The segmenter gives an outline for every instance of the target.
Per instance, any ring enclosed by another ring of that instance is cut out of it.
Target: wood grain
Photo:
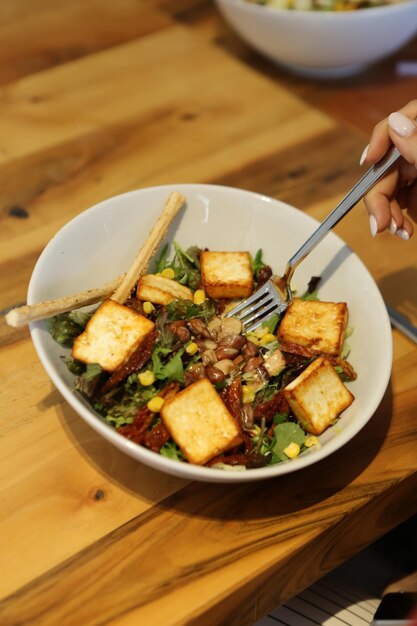
[[[64,401],[45,374],[25,329],[10,329],[0,318],[0,551],[3,575],[0,579],[0,623],[5,626],[139,625],[249,626],[274,606],[293,595],[417,511],[416,345],[394,330],[393,374],[382,403],[366,427],[344,448],[307,471],[258,484],[234,486],[194,484],[158,473],[126,457],[91,430]],[[204,182],[237,186],[277,197],[322,220],[361,174],[358,159],[374,122],[410,98],[417,80],[395,77],[395,57],[355,78],[327,84],[290,77],[252,51],[231,32],[209,0],[61,0],[13,0],[0,6],[0,310],[24,303],[30,274],[43,247],[66,222],[99,200],[131,189],[163,183]],[[385,298],[417,322],[417,236],[405,243],[387,233],[371,240],[365,209],[361,204],[336,228],[374,275]],[[417,56],[414,41],[402,55]]]

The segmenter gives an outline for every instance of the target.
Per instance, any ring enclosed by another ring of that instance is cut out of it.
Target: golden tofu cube
[[[148,274],[141,277],[138,282],[137,289],[137,298],[142,301],[148,301],[154,304],[168,305],[173,299],[180,299],[193,300],[193,293],[189,288],[172,279],[163,276],[152,274]]]
[[[293,412],[306,432],[319,436],[353,401],[354,397],[341,380],[330,361],[325,357],[319,357],[312,362],[301,374],[284,388],[283,393]]]
[[[154,328],[155,323],[129,308],[112,300],[108,299],[100,306],[89,321],[84,331],[75,340],[72,351],[73,358],[84,363],[97,363],[105,370],[111,372],[115,370],[127,360],[139,346],[144,339]]]
[[[210,382],[206,379],[202,379],[187,387],[162,405],[161,416],[168,430],[188,461],[194,464],[201,465],[220,454],[242,443],[242,434],[235,420],[223,402]]]
[[[290,304],[280,324],[277,335],[279,341],[299,344],[307,347],[314,351],[338,356],[342,349],[348,317],[347,303],[340,303],[294,299]]]
[[[209,297],[217,299],[224,299],[245,298],[252,294],[253,288],[253,276],[250,256],[248,252],[227,252],[203,251],[200,256],[201,272],[204,290]]]

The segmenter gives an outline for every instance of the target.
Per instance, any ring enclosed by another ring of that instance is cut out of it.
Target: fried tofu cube
[[[290,304],[280,324],[277,337],[280,342],[287,342],[299,344],[307,347],[314,351],[331,355],[338,356],[342,349],[348,317],[348,309],[347,304],[342,302],[306,301],[299,299],[294,299]]]
[[[299,421],[304,430],[313,435],[319,435],[353,402],[354,397],[341,380],[330,361],[325,357],[318,357],[295,379],[284,388],[283,394],[294,414]]]
[[[200,256],[200,260],[202,280],[205,292],[209,297],[217,299],[225,299],[244,298],[252,294],[253,288],[253,276],[250,256],[248,252],[227,252],[203,251]]]
[[[73,358],[84,363],[98,363],[104,371],[113,372],[129,358],[145,338],[154,328],[155,323],[129,308],[112,300],[108,299],[99,307],[87,324],[86,328],[75,340],[72,351]]]
[[[168,305],[173,299],[180,299],[193,300],[193,293],[189,288],[172,279],[163,276],[152,274],[148,274],[141,277],[138,282],[137,289],[137,298],[142,301],[148,301],[154,304]]]
[[[188,461],[194,464],[201,465],[220,454],[242,443],[242,434],[236,422],[210,382],[204,378],[192,384],[174,396],[173,399],[164,403],[161,410],[161,416],[168,430]]]

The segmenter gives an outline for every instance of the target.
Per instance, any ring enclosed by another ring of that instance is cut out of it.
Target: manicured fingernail
[[[370,231],[372,236],[375,237],[378,231],[378,227],[376,219],[373,215],[370,215],[369,219]]]
[[[388,122],[391,129],[399,135],[403,137],[407,137],[411,135],[414,131],[416,127],[412,121],[406,116],[399,112],[395,112],[390,114],[388,118]]]
[[[389,228],[389,232],[392,234],[395,234],[398,228],[396,223],[392,217],[391,220]]]
[[[369,144],[368,144],[363,151],[362,156],[361,154],[360,163],[359,161],[360,166],[362,166],[366,159],[368,152],[369,148]]]
[[[405,229],[398,229],[395,234],[399,236],[401,239],[405,240],[409,240],[410,237],[408,233]]]

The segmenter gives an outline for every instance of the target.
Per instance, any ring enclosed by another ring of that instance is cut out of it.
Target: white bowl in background
[[[348,11],[319,11],[279,9],[240,0],[216,0],[217,6],[227,22],[248,44],[273,61],[296,73],[319,78],[330,78],[346,76],[359,72],[368,65],[391,55],[407,43],[417,32],[417,0],[408,0],[387,5]]]
[[[262,248],[265,262],[269,263],[278,274],[283,272],[286,262],[317,226],[317,222],[297,209],[277,200],[251,192],[227,187],[199,184],[181,184],[141,189],[108,199],[87,210],[72,220],[57,233],[42,252],[31,277],[28,293],[29,304],[59,297],[104,284],[126,271],[156,220],[170,192],[175,190],[185,194],[187,205],[175,219],[168,234],[168,241],[175,240],[184,247],[195,245],[220,250],[247,250],[253,253]],[[168,459],[126,439],[105,422],[73,388],[74,378],[67,369],[61,357],[67,351],[50,337],[45,321],[30,324],[31,335],[40,360],[54,384],[74,410],[98,433],[122,451],[141,462],[166,473],[190,479],[212,482],[243,482],[274,477],[305,468],[336,451],[358,433],[373,415],[383,396],[389,380],[392,362],[392,336],[386,308],[373,278],[358,257],[333,232],[329,234],[295,272],[292,286],[304,292],[311,276],[323,276],[319,294],[322,300],[347,301],[354,332],[350,339],[351,353],[349,359],[358,373],[358,379],[348,385],[356,399],[334,426],[320,436],[321,446],[292,461],[262,468],[243,471],[229,471],[197,466]]]

